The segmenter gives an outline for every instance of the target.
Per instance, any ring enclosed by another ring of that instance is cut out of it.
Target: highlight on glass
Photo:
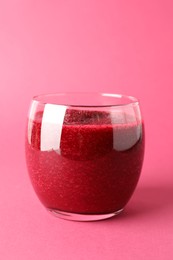
[[[103,219],[112,217],[122,212],[132,195],[135,189],[139,179],[142,167],[144,154],[144,125],[140,110],[139,101],[133,97],[115,94],[95,93],[58,93],[36,96],[32,99],[27,122],[25,146],[27,167],[32,185],[41,203],[54,215],[61,218],[80,221],[90,221]]]

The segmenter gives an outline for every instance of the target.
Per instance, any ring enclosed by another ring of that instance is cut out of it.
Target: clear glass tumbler
[[[30,109],[28,120],[25,145],[27,166],[30,178],[34,189],[38,197],[44,206],[54,215],[61,218],[80,221],[87,221],[98,220],[108,218],[118,214],[122,211],[132,195],[139,179],[143,162],[144,152],[144,126],[141,114],[138,100],[133,97],[114,94],[94,93],[57,93],[37,96],[33,98]]]

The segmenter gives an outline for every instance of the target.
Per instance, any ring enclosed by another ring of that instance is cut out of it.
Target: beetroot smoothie
[[[84,111],[78,111],[74,109],[67,109],[65,113],[61,130],[60,141],[59,150],[54,149],[46,150],[42,149],[43,111],[37,112],[33,118],[29,119],[30,131],[30,140],[26,137],[26,156],[29,175],[36,193],[41,201],[47,209],[80,214],[108,214],[123,209],[130,198],[137,184],[140,174],[142,166],[144,151],[144,141],[143,124],[140,120],[124,123],[117,123],[113,116],[106,112]]]

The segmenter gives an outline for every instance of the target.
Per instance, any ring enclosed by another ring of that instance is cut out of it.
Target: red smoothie
[[[29,174],[36,193],[41,201],[48,209],[81,214],[106,214],[115,212],[122,209],[126,204],[130,198],[137,184],[140,174],[142,166],[144,151],[144,133],[142,121],[123,123],[115,123],[109,113],[103,112],[79,111],[71,109],[67,109],[64,118],[60,139],[60,147],[59,152],[53,149],[46,151],[41,151],[41,136],[43,112],[37,112],[32,120],[29,118],[30,130],[30,142],[27,135],[26,142],[26,157]]]

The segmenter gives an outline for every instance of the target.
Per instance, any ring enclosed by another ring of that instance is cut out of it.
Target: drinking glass
[[[143,162],[144,152],[144,125],[139,106],[139,102],[136,98],[117,94],[95,93],[59,93],[55,94],[48,94],[33,97],[29,112],[25,142],[26,160],[28,171],[32,185],[38,197],[47,210],[58,217],[70,220],[85,221],[90,221],[108,218],[119,214],[124,208],[131,197],[135,189],[139,179]]]

